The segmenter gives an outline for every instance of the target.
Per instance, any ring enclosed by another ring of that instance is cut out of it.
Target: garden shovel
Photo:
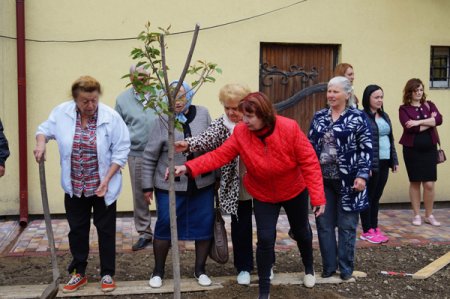
[[[42,294],[40,298],[45,299],[55,298],[58,292],[59,288],[60,273],[58,268],[56,252],[53,233],[50,213],[47,193],[46,182],[45,167],[44,163],[44,158],[41,158],[39,165],[40,183],[42,202],[48,242],[50,248],[51,254],[51,259],[53,276],[53,280],[46,288]]]

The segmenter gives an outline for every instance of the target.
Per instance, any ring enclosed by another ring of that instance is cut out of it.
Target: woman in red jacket
[[[281,206],[285,210],[293,233],[300,251],[305,269],[305,276],[303,282],[306,287],[313,287],[315,283],[312,248],[312,234],[308,217],[308,190],[313,210],[316,216],[323,214],[325,207],[325,198],[321,170],[314,149],[295,121],[281,116],[277,116],[272,104],[263,93],[255,92],[248,95],[240,102],[239,109],[243,114],[243,121],[235,127],[234,132],[219,148],[200,157],[189,161],[184,165],[175,167],[175,174],[179,176],[186,173],[193,177],[197,176],[223,166],[239,155],[247,168],[247,172],[244,177],[244,184],[249,193],[254,197],[253,205],[257,228],[257,250],[256,255],[259,280],[259,298],[268,298],[270,290],[270,271],[273,261],[274,247],[276,235],[276,226]]]

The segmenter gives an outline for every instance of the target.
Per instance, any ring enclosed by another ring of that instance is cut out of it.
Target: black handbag
[[[438,164],[442,163],[446,161],[446,156],[444,150],[440,148],[440,145],[439,148],[437,151],[437,162]]]
[[[227,234],[225,227],[225,223],[221,211],[219,207],[219,203],[217,190],[215,196],[216,202],[215,215],[214,219],[213,230],[213,238],[212,243],[210,248],[209,257],[216,262],[220,264],[226,264],[229,258]]]
[[[441,147],[440,141],[440,137],[436,125],[434,128],[435,133],[437,137],[437,142],[438,146],[436,159],[437,164],[438,164],[442,163],[446,161],[446,156],[444,151]],[[430,111],[430,107],[428,103],[426,101],[425,104]]]

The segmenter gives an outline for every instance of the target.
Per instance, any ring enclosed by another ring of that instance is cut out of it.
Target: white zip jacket
[[[97,155],[99,167],[99,176],[101,181],[105,177],[112,163],[116,163],[122,167],[126,164],[130,147],[129,132],[124,122],[118,113],[111,108],[99,102],[98,107],[97,128],[96,132],[97,142]],[[61,169],[61,185],[65,192],[72,197],[73,195],[71,176],[71,155],[76,123],[76,105],[74,100],[70,100],[59,105],[53,109],[47,120],[40,124],[35,135],[43,134],[46,138],[47,142],[52,139],[56,139],[59,148]],[[122,186],[122,179],[121,172],[117,171],[111,179],[108,186],[108,190],[105,196],[105,204],[108,206],[118,199]]]

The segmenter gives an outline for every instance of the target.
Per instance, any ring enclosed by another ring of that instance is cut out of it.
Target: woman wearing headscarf
[[[142,185],[145,199],[149,204],[153,199],[153,190],[156,198],[158,218],[155,225],[153,246],[155,265],[148,284],[155,289],[161,287],[165,271],[165,263],[171,242],[169,207],[169,183],[165,178],[165,172],[168,165],[168,151],[169,145],[168,140],[167,117],[156,120],[150,132],[149,139],[143,154],[142,177]],[[194,240],[196,257],[194,275],[201,286],[211,286],[211,279],[206,275],[205,266],[213,236],[214,206],[214,193],[215,175],[213,171],[193,180],[186,176],[175,179],[176,207],[178,234],[178,240]],[[175,109],[176,119],[182,123],[183,131],[174,131],[176,141],[200,134],[210,125],[211,119],[208,110],[203,106],[192,105],[193,92],[187,83],[183,82],[175,100]],[[175,164],[181,164],[202,154],[202,151],[185,156],[181,153],[176,153],[174,158]],[[172,88],[177,84],[177,80],[171,83]]]

